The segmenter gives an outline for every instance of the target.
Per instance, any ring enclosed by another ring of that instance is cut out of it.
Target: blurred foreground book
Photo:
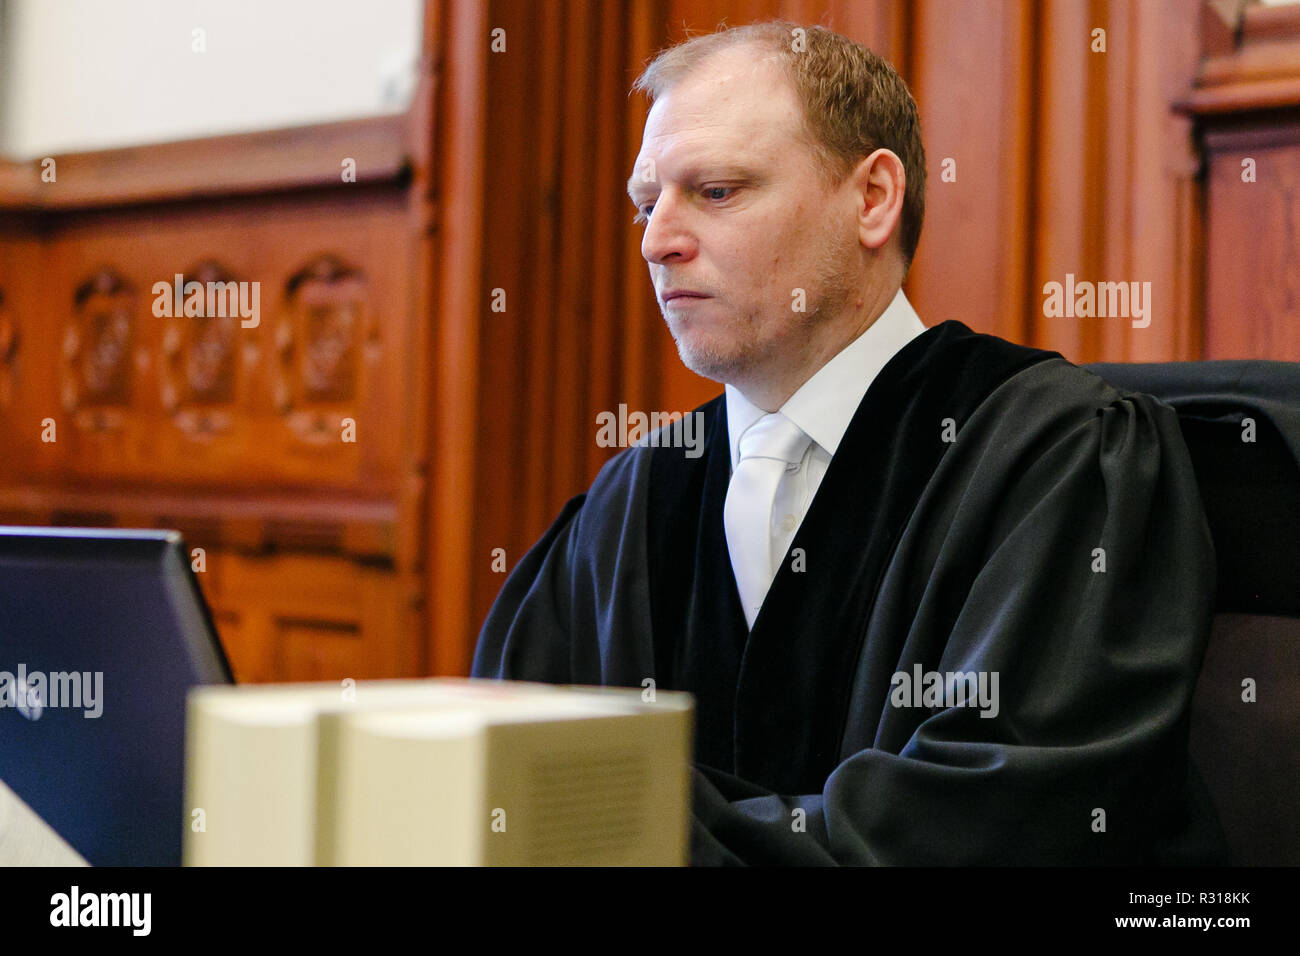
[[[189,697],[187,724],[185,865],[683,865],[687,863],[693,702],[689,694],[660,691],[648,703],[640,690],[458,679],[194,688]]]

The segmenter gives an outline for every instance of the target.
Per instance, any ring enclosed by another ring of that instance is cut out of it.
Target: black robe
[[[705,453],[692,459],[682,447],[633,447],[609,461],[586,494],[574,498],[508,577],[482,629],[472,675],[566,683],[685,689],[697,697],[691,863],[1048,864],[1220,862],[1224,851],[1218,824],[1187,756],[1189,705],[1209,633],[1214,585],[1213,551],[1189,458],[1173,410],[1146,395],[1121,393],[1053,353],[1027,349],[946,321],[902,348],[871,382],[748,633],[724,540],[723,508],[731,466],[724,396],[704,404]],[[897,676],[996,673],[997,709],[950,697],[918,707]]]

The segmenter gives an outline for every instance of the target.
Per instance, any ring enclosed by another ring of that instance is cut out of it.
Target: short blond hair
[[[903,80],[888,62],[861,44],[821,26],[801,26],[781,19],[728,28],[723,26],[716,32],[694,36],[659,53],[635,81],[632,89],[643,93],[652,101],[715,53],[752,43],[778,58],[803,108],[804,127],[825,181],[831,185],[841,182],[857,163],[880,147],[889,149],[900,158],[905,174],[905,189],[900,226],[900,244],[905,270],[909,268],[919,240],[923,220],[926,171],[917,105]]]

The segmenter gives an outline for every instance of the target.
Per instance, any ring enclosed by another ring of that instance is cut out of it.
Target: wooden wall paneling
[[[494,570],[493,549],[504,548],[506,570],[513,569],[529,544],[521,530],[545,528],[549,481],[554,470],[546,423],[555,402],[551,371],[558,360],[554,331],[562,304],[554,285],[560,253],[554,226],[560,114],[556,105],[562,57],[546,55],[559,50],[559,23],[541,7],[506,2],[492,8],[490,28],[505,30],[506,50],[487,55],[482,93],[485,104],[484,205],[482,287],[471,318],[482,326],[479,347],[481,420],[479,453],[474,465],[477,500],[460,505],[477,511],[472,561],[474,586],[464,597],[470,607],[465,630],[456,636],[458,656],[467,670],[474,636],[506,574]],[[504,311],[496,311],[498,289],[504,297]]]
[[[427,580],[429,607],[429,664],[432,674],[466,674],[479,619],[474,621],[472,596],[489,556],[478,552],[481,539],[475,537],[475,507],[479,501],[478,464],[484,449],[499,449],[480,432],[483,422],[479,386],[480,322],[483,286],[482,256],[486,145],[484,88],[492,16],[489,6],[455,0],[430,0],[426,7],[441,3],[440,22],[444,25],[437,113],[442,118],[435,162],[438,168],[438,224],[436,312],[429,364],[434,371],[434,397],[430,426],[429,565]]]
[[[1133,188],[1142,159],[1137,143],[1136,117],[1142,105],[1138,63],[1160,57],[1159,50],[1145,48],[1136,27],[1135,5],[1125,0],[1102,3],[1095,22],[1106,30],[1107,46],[1105,54],[1090,53],[1091,60],[1100,60],[1101,138],[1093,144],[1088,159],[1098,169],[1096,214],[1087,225],[1095,244],[1096,275],[1079,277],[1118,282],[1151,281],[1152,299],[1160,311],[1151,315],[1151,326],[1137,330],[1127,318],[1098,318],[1090,320],[1096,334],[1089,357],[1122,354],[1125,342],[1141,334],[1148,338],[1166,334],[1172,317],[1172,290],[1162,277],[1135,268],[1136,218],[1143,197]]]
[[[1300,333],[1296,332],[1299,290],[1295,264],[1300,256],[1296,235],[1300,228],[1300,6],[1267,7],[1252,4],[1238,11],[1230,44],[1212,28],[1206,31],[1205,57],[1193,88],[1178,107],[1196,122],[1205,157],[1205,357],[1300,360]],[[1253,181],[1249,181],[1242,165],[1253,160]]]
[[[1160,119],[1159,123],[1137,122],[1138,155],[1146,159],[1134,193],[1146,201],[1138,210],[1136,227],[1139,268],[1149,268],[1172,288],[1172,321],[1165,335],[1133,337],[1134,347],[1123,354],[1127,361],[1197,360],[1204,356],[1205,294],[1204,276],[1203,167],[1192,120],[1177,108],[1192,88],[1198,64],[1203,27],[1196,0],[1165,0],[1158,10],[1141,4],[1137,12],[1139,28],[1146,39],[1142,46],[1160,50],[1160,70],[1143,69],[1138,83],[1144,109]],[[1159,166],[1150,161],[1159,156]]]
[[[555,46],[538,49],[538,56],[552,58],[537,108],[550,114],[550,121],[541,125],[540,132],[549,139],[544,149],[547,212],[537,222],[546,234],[529,237],[524,242],[537,241],[539,256],[534,262],[533,286],[538,294],[526,304],[541,336],[530,372],[531,387],[522,416],[530,433],[529,452],[538,456],[537,485],[529,499],[525,524],[543,527],[555,514],[554,502],[561,498],[562,490],[571,490],[572,450],[576,440],[572,401],[582,354],[572,349],[574,316],[582,308],[573,284],[585,267],[583,236],[573,233],[574,185],[580,178],[570,164],[575,161],[572,139],[581,130],[592,131],[592,117],[566,111],[573,108],[573,73],[591,65],[570,20],[574,7],[565,7],[563,17],[553,17],[553,28],[540,34]],[[539,275],[549,262],[554,264],[553,275]],[[594,81],[584,74],[581,82],[584,86]],[[596,277],[581,277],[586,281],[596,281]]]
[[[1286,115],[1258,114],[1207,131],[1204,137],[1208,161],[1207,202],[1207,301],[1206,358],[1265,358],[1300,362],[1300,226],[1300,109]],[[1243,182],[1243,159],[1255,160],[1255,182]]]
[[[555,466],[552,473],[553,515],[561,501],[585,488],[585,467],[588,447],[594,443],[594,425],[588,426],[587,400],[592,361],[592,287],[609,281],[609,276],[595,272],[592,221],[595,194],[605,187],[596,177],[593,141],[598,135],[600,119],[594,112],[594,89],[604,82],[614,82],[617,76],[593,76],[593,67],[598,67],[592,2],[576,0],[565,5],[565,29],[562,116],[573,121],[561,124],[560,171],[560,231],[558,236],[561,296],[555,304],[557,315],[556,337],[557,361],[552,385],[557,403],[552,420],[546,423],[555,446]]]
[[[1092,228],[1102,240],[1102,277],[1109,281],[1151,282],[1150,324],[1140,328],[1124,318],[1095,319],[1099,334],[1096,351],[1083,357],[1087,360],[1126,361],[1188,360],[1200,357],[1201,297],[1192,265],[1199,240],[1195,222],[1186,216],[1196,199],[1198,164],[1190,122],[1171,107],[1187,95],[1196,72],[1199,42],[1198,10],[1196,0],[1161,0],[1155,3],[1111,2],[1107,14],[1109,46],[1106,54],[1105,139],[1095,163],[1105,172],[1103,214]]]
[[[780,4],[780,16],[795,22],[820,24],[855,39],[886,59],[906,78],[910,75],[911,63],[907,40],[911,34],[909,22],[914,10],[913,4],[903,0],[833,0],[786,0]]]
[[[46,300],[36,279],[44,274],[45,259],[35,216],[0,213],[0,292],[4,300],[0,313],[5,343],[0,365],[0,482],[9,483],[26,474],[42,477],[56,473],[61,466],[64,449],[41,442],[42,421],[57,414],[57,404],[49,401],[33,401],[29,386],[37,370],[47,361],[46,354],[49,344],[40,331]]]
[[[908,288],[926,320],[936,322],[967,301],[988,301],[992,313],[967,324],[1018,341],[1058,350],[1075,361],[1194,357],[1199,304],[1194,273],[1185,265],[1196,244],[1194,206],[1196,166],[1187,123],[1170,111],[1173,101],[1185,92],[1195,65],[1196,8],[1183,0],[1150,4],[1073,0],[1002,8],[1020,15],[994,18],[973,5],[931,0],[916,12],[917,87],[930,166],[926,228]],[[1078,281],[1151,281],[1156,310],[1152,328],[1136,329],[1127,318],[1048,318],[1044,313],[1044,283],[1064,281],[1068,273]],[[961,182],[943,183],[941,165],[951,140],[987,159],[988,181],[968,195]],[[950,280],[950,271],[988,277],[997,290],[986,297]],[[1106,53],[1091,51],[1092,29],[1106,29]],[[976,238],[992,232],[995,244]]]
[[[1063,317],[1048,319],[1043,314],[1043,286],[1050,281],[1064,283],[1070,273],[1078,280],[1100,281],[1100,242],[1088,224],[1098,221],[1104,170],[1096,161],[1104,132],[1102,111],[1105,63],[1089,50],[1091,28],[1099,24],[1088,0],[1055,0],[1040,7],[1038,61],[1041,65],[1034,79],[1039,98],[1034,117],[1051,118],[1036,125],[1033,162],[1034,175],[1031,240],[1034,251],[1028,305],[1031,322],[1027,344],[1059,351],[1071,361],[1082,361],[1096,349],[1097,333],[1093,320]]]
[[[1202,65],[1196,89],[1191,92],[1185,104],[1191,113],[1208,116],[1293,107],[1300,101],[1300,5],[1290,4],[1271,7],[1253,4],[1241,8],[1232,45],[1225,46],[1221,33],[1208,37],[1207,58]]]
[[[53,156],[56,181],[41,181],[42,158],[25,163],[0,162],[0,208],[76,209],[262,193],[276,190],[332,187],[340,183],[342,157],[356,158],[357,183],[389,182],[403,175],[407,163],[404,115],[390,115],[308,126]]]
[[[56,483],[0,486],[0,522],[68,525],[85,524],[124,527],[166,527],[180,530],[195,543],[258,550],[270,547],[297,547],[312,550],[339,550],[365,561],[395,560],[399,509],[390,501],[349,498],[321,491],[271,492],[239,492],[113,484],[87,488]]]
[[[234,679],[237,683],[266,683],[279,681],[278,672],[274,662],[275,652],[270,616],[255,605],[240,606],[230,602],[224,602],[218,597],[208,597],[214,622],[220,636]]]
[[[713,31],[724,24],[732,26],[776,15],[779,0],[668,0],[668,20],[659,27],[666,30],[664,41],[658,44],[658,48],[683,41],[687,36]]]
[[[229,625],[221,632],[231,655],[244,673],[235,675],[242,680],[302,680],[333,681],[417,674],[420,649],[415,641],[393,641],[392,635],[411,633],[416,613],[409,590],[411,576],[356,565],[346,559],[283,555],[261,557],[221,554],[216,563],[221,578],[215,601],[217,619]],[[284,587],[285,580],[294,582],[291,588]]]
[[[1203,56],[1213,56],[1230,52],[1234,48],[1238,23],[1242,9],[1249,0],[1204,0],[1198,4],[1198,17],[1200,37],[1200,51]]]
[[[438,171],[436,167],[441,119],[438,112],[443,6],[438,0],[427,0],[424,6],[415,93],[406,116],[403,139],[410,168],[408,207],[410,242],[407,271],[410,278],[406,315],[410,347],[402,422],[405,436],[394,546],[395,566],[410,578],[409,618],[414,674],[432,673],[431,650],[435,625],[434,612],[427,585],[430,565],[428,552],[434,547],[428,532],[432,500],[430,485],[430,460],[434,407],[433,393],[436,371],[429,360],[433,354],[435,311],[440,287],[438,229],[439,220]]]
[[[40,181],[40,169],[35,163],[12,160],[0,156],[0,211],[24,208],[30,204],[30,197],[35,191]]]
[[[594,10],[594,42],[599,82],[593,85],[593,108],[597,129],[592,145],[594,194],[591,199],[594,213],[590,226],[592,244],[589,334],[590,372],[584,406],[585,420],[575,423],[584,440],[584,456],[578,478],[584,488],[592,481],[611,451],[596,444],[595,414],[602,410],[616,410],[619,401],[626,401],[618,381],[624,337],[620,304],[625,295],[621,265],[621,237],[627,230],[629,204],[624,187],[634,157],[627,156],[621,135],[631,103],[623,77],[627,64],[624,58],[627,8],[620,4],[598,4]]]
[[[5,413],[15,399],[15,387],[14,382],[17,369],[18,350],[21,338],[14,318],[13,303],[8,300],[15,294],[11,291],[6,294],[6,288],[12,286],[7,277],[8,268],[6,263],[0,263],[0,413]]]
[[[58,181],[0,196],[0,283],[15,331],[12,401],[0,414],[0,441],[12,454],[0,455],[0,517],[19,523],[179,527],[207,556],[199,584],[208,595],[240,680],[284,680],[346,669],[348,676],[403,676],[424,669],[418,632],[422,582],[411,571],[424,542],[397,530],[419,492],[405,472],[409,444],[402,414],[413,372],[407,355],[418,323],[413,313],[404,145],[389,140],[404,117],[58,158]],[[154,285],[179,273],[192,278],[260,282],[259,323],[250,330],[222,318],[153,315]],[[325,415],[328,442],[295,426],[294,415]],[[357,418],[360,440],[354,445],[340,442],[338,417]],[[339,165],[344,155],[356,159],[359,183],[342,183]],[[41,417],[56,419],[58,442],[39,441]],[[277,616],[275,601],[299,602]],[[318,634],[300,622],[323,622]],[[323,585],[337,603],[320,600]]]
[[[62,476],[86,482],[202,482],[251,488],[271,485],[332,486],[363,495],[392,494],[402,436],[397,431],[405,328],[406,280],[402,198],[400,192],[380,192],[359,204],[342,198],[230,201],[221,208],[149,209],[68,214],[49,235],[42,312],[27,319],[41,368],[58,371],[30,382],[32,404],[57,410]],[[244,329],[238,322],[154,316],[154,285],[200,267],[209,262],[238,281],[260,283],[258,326]],[[288,288],[296,273],[322,264],[327,253],[348,264],[335,296],[333,278],[305,277],[299,289]],[[360,417],[358,442],[341,441],[340,421]],[[211,375],[197,363],[214,352],[226,355]],[[215,391],[199,388],[204,375],[216,376]]]
[[[506,288],[510,312],[488,316],[501,330],[498,342],[526,341],[527,349],[513,360],[509,376],[496,387],[511,396],[510,428],[496,467],[510,480],[500,491],[507,524],[498,522],[492,546],[506,549],[507,567],[514,567],[530,542],[519,536],[520,529],[543,527],[554,477],[550,428],[537,426],[550,420],[556,399],[551,369],[565,358],[556,345],[556,326],[566,306],[558,285],[560,273],[574,262],[559,237],[560,153],[559,131],[564,121],[559,105],[563,68],[563,23],[547,9],[539,7],[528,12],[511,8],[520,42],[508,57],[494,57],[489,90],[493,127],[502,126],[492,177],[499,180],[493,217],[506,225],[513,221],[512,209],[526,209],[510,234],[511,246],[492,244],[486,252],[499,279],[488,284]],[[505,164],[509,156],[521,165],[521,175],[513,176]]]
[[[206,570],[198,576],[235,679],[238,683],[262,683],[276,680],[276,671],[273,663],[275,651],[271,638],[270,616],[261,606],[229,596],[225,586],[227,565],[237,560],[236,556],[211,548],[206,555]]]
[[[913,65],[912,89],[920,107],[927,158],[927,205],[921,239],[907,284],[910,299],[928,326],[955,318],[975,329],[1024,342],[1027,332],[1026,309],[1034,306],[1026,294],[1027,218],[1037,166],[1030,157],[1035,67],[1030,45],[1035,26],[1032,6],[1023,2],[1006,3],[995,18],[984,5],[947,0],[928,0],[912,8],[910,58]],[[955,161],[956,182],[943,182],[945,160]]]

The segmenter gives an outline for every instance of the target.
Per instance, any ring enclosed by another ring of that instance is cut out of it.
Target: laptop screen
[[[178,532],[0,527],[0,778],[92,865],[179,865],[185,814],[182,804],[186,694],[193,685],[232,682],[231,673]]]

